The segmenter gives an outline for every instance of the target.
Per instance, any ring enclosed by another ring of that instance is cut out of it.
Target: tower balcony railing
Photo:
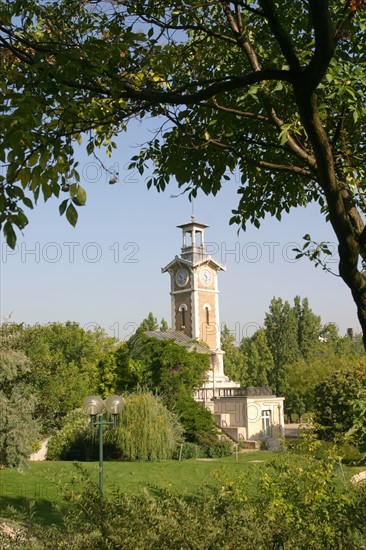
[[[201,388],[195,391],[195,400],[205,402],[213,399],[220,398],[252,397],[259,396],[270,396],[274,395],[271,387],[249,387],[243,388],[239,387],[225,387],[215,388]]]
[[[197,263],[206,259],[208,256],[206,252],[205,247],[201,245],[190,245],[192,246],[187,246],[182,248],[181,255],[182,258],[193,262],[193,263]]]

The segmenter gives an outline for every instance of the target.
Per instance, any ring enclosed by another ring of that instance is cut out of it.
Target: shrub
[[[323,459],[330,450],[334,448],[337,454],[341,459],[342,462],[346,463],[360,463],[364,457],[358,448],[358,447],[347,442],[343,443],[337,444],[327,441],[322,441],[321,443],[314,452],[314,457]]]
[[[36,405],[36,400],[33,394],[28,379],[30,371],[30,362],[24,354],[18,351],[1,349],[0,354],[0,415],[1,419],[0,426],[0,465],[12,467],[22,467],[32,452],[35,442],[39,440],[40,434],[38,422],[33,418]]]
[[[148,392],[142,392],[127,397],[118,429],[109,431],[111,439],[116,445],[123,457],[129,460],[159,460],[172,458],[177,446],[182,440],[182,427],[178,422],[175,414],[169,411],[158,397]]]
[[[129,460],[157,460],[171,458],[181,438],[182,429],[176,419],[175,415],[169,411],[158,398],[146,392],[132,395],[126,398],[124,409],[117,428],[104,427],[104,459],[111,459],[125,458]],[[90,421],[79,409],[68,414],[63,427],[49,440],[47,458],[51,460],[98,460],[98,431],[90,426]]]
[[[205,454],[208,458],[219,458],[229,456],[231,456],[233,452],[233,444],[229,441],[216,441],[209,445],[204,448]]]
[[[183,435],[186,440],[203,446],[207,440],[213,441],[217,439],[217,428],[214,421],[213,415],[200,404],[194,400],[193,396],[189,395],[183,396],[174,403],[174,409],[184,430]]]
[[[87,416],[79,410],[75,410],[68,414],[65,419],[63,427],[54,434],[50,439],[48,443],[47,455],[47,459],[52,460],[85,460],[91,457],[91,448],[95,444],[93,434],[89,426],[90,422]]]
[[[179,460],[184,460],[205,457],[204,451],[202,447],[194,443],[188,442],[184,442],[176,448],[173,458]]]
[[[352,429],[359,419],[355,405],[359,401],[366,400],[366,361],[360,361],[359,365],[354,368],[346,368],[336,371],[323,382],[315,388],[315,411],[314,420],[319,426],[318,433],[320,438],[332,440],[343,440]],[[366,443],[366,434],[362,428],[363,423],[362,421],[360,430],[353,431],[353,441],[361,445]]]

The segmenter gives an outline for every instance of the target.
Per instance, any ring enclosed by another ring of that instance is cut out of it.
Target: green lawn
[[[223,476],[231,480],[243,475],[248,487],[248,492],[255,492],[257,483],[264,465],[273,459],[277,454],[266,451],[256,451],[239,454],[237,464],[235,455],[219,459],[202,459],[181,461],[143,462],[121,462],[105,461],[104,466],[104,489],[106,494],[118,489],[136,494],[145,489],[158,497],[164,490],[193,498],[210,491],[217,477]],[[81,489],[80,476],[76,475],[77,469],[72,462],[43,462],[31,463],[21,472],[11,469],[0,470],[0,517],[21,519],[27,522],[31,520],[46,524],[62,522],[63,512],[69,504],[65,500],[63,487],[77,492]],[[98,485],[98,461],[81,464],[92,480]],[[340,482],[363,468],[346,468],[339,468]],[[304,456],[292,454],[290,459],[295,462],[304,460]]]
[[[209,489],[215,482],[215,476],[222,475],[232,479],[244,473],[248,480],[248,485],[254,486],[262,465],[274,458],[274,453],[266,451],[257,451],[239,454],[237,464],[235,455],[221,459],[150,462],[119,462],[105,461],[104,466],[104,489],[106,493],[119,489],[135,494],[147,488],[152,493],[158,495],[164,490],[192,497]],[[21,513],[27,521],[27,515],[35,514],[41,523],[59,522],[67,504],[64,499],[62,486],[70,490],[80,488],[80,481],[77,477],[75,465],[70,462],[41,462],[31,463],[22,472],[12,469],[0,469],[0,517],[17,517]],[[98,483],[98,461],[81,464],[96,484]]]

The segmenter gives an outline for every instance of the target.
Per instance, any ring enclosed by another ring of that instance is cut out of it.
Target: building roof
[[[175,258],[168,263],[165,267],[161,268],[161,272],[164,273],[168,271],[172,268],[177,264],[184,264],[191,268],[192,267],[196,268],[201,265],[208,264],[214,269],[218,271],[221,270],[226,272],[226,267],[215,260],[210,256],[206,256],[202,259],[196,262],[189,261],[179,256],[175,256]]]
[[[152,338],[156,338],[159,340],[171,340],[175,343],[187,349],[188,351],[211,355],[213,352],[205,345],[193,339],[181,332],[171,331],[149,331],[151,330],[143,332],[149,337]]]
[[[195,226],[204,229],[209,227],[208,225],[197,221],[192,217],[190,221],[176,226],[178,228],[186,228],[184,227]]]

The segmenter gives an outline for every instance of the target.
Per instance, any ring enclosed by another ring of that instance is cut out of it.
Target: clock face
[[[177,271],[175,279],[178,286],[184,287],[188,280],[188,274],[187,270],[182,268]]]
[[[210,284],[212,281],[212,274],[210,270],[206,268],[204,269],[202,269],[200,273],[200,278],[201,282],[205,285],[210,285]]]

